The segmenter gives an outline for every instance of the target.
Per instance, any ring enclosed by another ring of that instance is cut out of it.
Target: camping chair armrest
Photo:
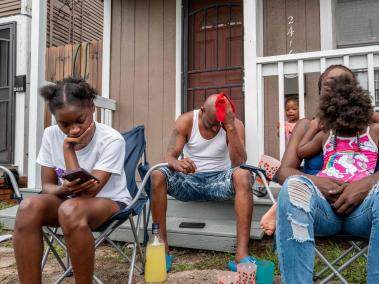
[[[151,167],[148,171],[143,179],[142,183],[138,190],[138,191],[132,201],[128,206],[127,208],[132,208],[133,206],[138,200],[142,192],[143,191],[146,195],[144,188],[152,172],[157,169],[163,167],[167,167],[168,165],[168,163],[160,163]]]
[[[261,175],[262,173],[267,180],[266,171],[262,169],[261,168],[246,164],[242,164],[241,163],[240,168],[248,170],[251,172],[252,172],[260,176],[261,176]],[[261,174],[259,174],[260,172]]]
[[[260,177],[267,191],[267,193],[270,199],[273,203],[276,203],[275,197],[273,195],[269,187],[267,180],[266,171],[258,167],[253,166],[246,164],[242,164],[241,163],[240,168],[248,170],[253,173],[254,173]]]
[[[13,173],[7,168],[1,165],[0,166],[0,170],[4,171],[9,177],[12,185],[12,191],[13,189],[15,199],[20,203],[22,199],[22,194],[20,193],[18,185],[15,177]]]

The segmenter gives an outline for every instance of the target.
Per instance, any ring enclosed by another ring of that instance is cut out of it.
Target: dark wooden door
[[[239,119],[244,120],[243,70],[243,20],[242,1],[189,0],[185,3],[184,12],[184,41],[183,66],[184,80],[183,93],[184,111],[199,108],[207,97],[212,94],[222,92],[230,96],[236,107],[236,114]]]
[[[14,110],[14,105],[13,84],[15,68],[15,24],[7,24],[5,25],[0,25],[0,164],[9,164],[13,162],[14,132],[14,119],[15,115]]]

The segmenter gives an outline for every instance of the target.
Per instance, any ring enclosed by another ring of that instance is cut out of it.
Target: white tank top
[[[184,157],[191,159],[195,163],[197,168],[196,172],[200,172],[223,171],[230,169],[231,165],[227,143],[227,136],[225,130],[221,128],[215,137],[209,140],[202,137],[199,128],[199,110],[193,110],[193,123],[190,140],[185,144],[183,152],[184,152]]]

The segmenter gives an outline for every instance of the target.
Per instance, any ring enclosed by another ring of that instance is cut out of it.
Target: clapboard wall
[[[148,158],[150,163],[155,163],[162,160],[175,119],[175,28],[176,21],[175,16],[176,0],[112,0],[111,60],[110,96],[117,101],[118,108],[114,116],[114,127],[122,132],[140,124],[145,124],[148,146]]]
[[[264,52],[264,56],[270,56],[293,53],[316,51],[320,50],[320,0],[265,0],[263,4]],[[278,111],[279,107],[278,100],[278,82],[277,77],[274,76],[264,79],[264,86],[265,140],[265,153],[279,159],[279,140],[277,126],[277,122],[279,119]],[[305,116],[311,119],[314,115],[318,101],[318,96],[317,83],[319,74],[311,74],[305,76]],[[285,89],[287,89],[289,80],[285,79]],[[293,91],[291,89],[289,93],[297,93],[297,87]],[[295,85],[297,86],[297,77],[295,77]]]
[[[101,40],[103,31],[103,0],[77,0],[73,1],[61,0],[47,0],[47,35],[46,39],[47,43],[47,47],[54,46],[59,46],[83,42],[89,42],[95,40]]]
[[[4,17],[20,14],[21,10],[21,0],[1,0],[0,3],[0,17]]]

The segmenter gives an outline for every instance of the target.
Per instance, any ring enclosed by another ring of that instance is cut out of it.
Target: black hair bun
[[[57,89],[55,84],[50,84],[40,88],[40,94],[44,99],[45,101],[49,101],[53,99],[57,94]]]

